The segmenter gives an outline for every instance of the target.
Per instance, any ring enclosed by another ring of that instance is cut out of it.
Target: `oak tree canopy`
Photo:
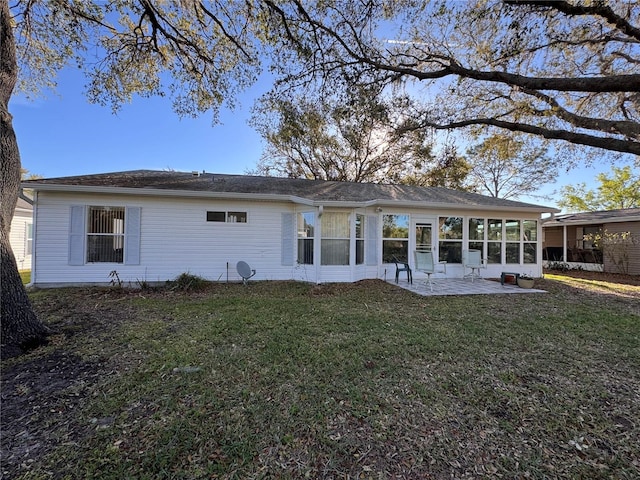
[[[283,89],[292,85],[321,85],[335,91],[338,85],[348,88],[355,84],[411,85],[412,108],[407,109],[406,129],[494,128],[531,134],[544,138],[626,154],[640,155],[640,6],[630,1],[606,1],[476,0],[461,2],[432,1],[352,2],[348,0],[312,4],[296,0],[283,5],[267,2],[277,14],[278,31],[284,30],[288,42],[280,47],[283,57],[288,49],[296,51],[295,62],[279,63]]]
[[[377,93],[354,88],[348,98],[316,98],[305,95],[298,95],[288,98],[265,96],[255,108],[252,124],[266,141],[265,149],[254,173],[260,174],[335,181],[401,183],[408,179],[421,178],[435,162],[429,131],[415,130],[397,136],[394,126],[398,120],[398,112]]]

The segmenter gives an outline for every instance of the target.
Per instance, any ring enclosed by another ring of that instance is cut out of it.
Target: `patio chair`
[[[473,283],[475,278],[481,278],[480,271],[481,268],[486,268],[486,260],[482,260],[482,252],[479,250],[473,250],[463,250],[462,254],[464,274],[463,273],[463,278],[471,278]],[[470,273],[466,273],[467,268],[471,270]]]
[[[436,271],[436,262],[434,261],[433,252],[431,251],[414,251],[415,270],[425,273],[427,276],[427,282],[429,285],[432,292],[433,290],[433,284],[431,280],[431,275],[435,273],[446,273],[446,262],[438,262],[437,264],[443,268]]]
[[[246,285],[248,284],[248,280],[256,274],[256,270],[251,268],[247,263],[243,261],[238,261],[236,268],[238,273],[242,278],[243,284]]]
[[[395,256],[393,256],[392,259],[396,267],[395,282],[398,283],[399,277],[400,272],[407,272],[408,283],[412,284],[412,271],[408,262],[404,262],[399,259]]]

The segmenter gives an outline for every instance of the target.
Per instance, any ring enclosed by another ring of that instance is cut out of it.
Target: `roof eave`
[[[225,192],[147,188],[80,185],[29,183],[27,188],[40,191],[80,193],[92,193],[127,195],[162,196],[196,198],[207,198],[268,201],[275,202],[291,202],[300,205],[349,208],[364,208],[371,207],[394,208],[423,208],[427,206],[432,208],[455,209],[463,208],[467,210],[477,211],[488,210],[509,212],[514,211],[536,213],[558,213],[559,210],[549,207],[531,205],[521,206],[486,205],[417,201],[391,201],[384,199],[379,199],[360,201],[321,200],[305,198],[288,194]]]
[[[533,213],[557,213],[559,210],[549,207],[530,205],[524,206],[512,205],[514,206],[498,205],[481,205],[458,203],[428,202],[422,201],[403,201],[391,202],[387,200],[374,200],[371,205],[384,208],[409,207],[423,208],[427,206],[435,208],[452,209],[458,209],[462,207],[467,210],[478,211],[484,211],[488,210],[508,212],[511,211],[525,211]]]
[[[265,201],[286,201],[309,205],[314,205],[313,201],[293,195],[279,194],[249,193],[184,190],[161,189],[151,188],[118,187],[104,186],[80,185],[46,184],[29,184],[29,188],[40,191],[83,193],[93,193],[127,195],[162,196],[178,197],[201,198],[242,199],[249,199]]]
[[[569,226],[586,225],[603,224],[618,223],[633,222],[640,221],[640,216],[629,216],[631,217],[618,218],[620,217],[610,218],[595,219],[587,220],[575,220],[571,221],[555,220],[551,220],[542,224],[545,226]]]

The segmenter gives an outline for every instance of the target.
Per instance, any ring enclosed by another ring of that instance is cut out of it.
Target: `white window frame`
[[[205,218],[207,223],[220,223],[249,224],[249,216],[247,211],[233,210],[207,210]],[[224,214],[224,220],[209,220],[209,213],[214,214]],[[244,218],[244,221],[238,221],[238,219],[241,219]]]

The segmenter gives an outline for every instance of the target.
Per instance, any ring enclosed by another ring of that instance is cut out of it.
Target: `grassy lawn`
[[[288,282],[253,282],[249,286],[216,284],[198,292],[97,289],[40,290],[31,293],[32,304],[56,332],[49,345],[20,358],[3,362],[2,468],[9,478],[338,478],[640,478],[640,286],[551,275],[535,284],[547,294],[441,297],[421,297],[376,280],[349,285],[312,285]]]
[[[22,281],[23,284],[26,285],[29,283],[30,283],[31,275],[31,270],[20,270],[19,273],[21,277]]]

